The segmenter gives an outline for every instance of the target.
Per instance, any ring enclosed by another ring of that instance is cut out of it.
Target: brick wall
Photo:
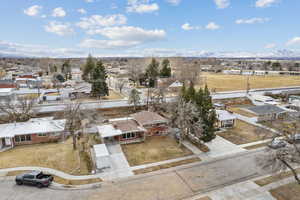
[[[50,133],[46,134],[46,136],[40,136],[37,134],[31,134],[31,141],[16,142],[14,137],[13,141],[15,146],[21,145],[34,144],[44,143],[55,142],[59,141],[62,137],[62,133],[59,135],[54,135]]]

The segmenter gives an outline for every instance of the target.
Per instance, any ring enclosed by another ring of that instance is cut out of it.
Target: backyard
[[[132,166],[141,165],[151,163],[182,157],[194,154],[183,146],[180,147],[176,141],[176,140],[168,136],[154,136],[146,139],[145,143],[132,144],[122,145],[122,149],[131,167]]]
[[[226,91],[241,90],[246,90],[247,88],[247,76],[239,75],[229,75],[223,74],[207,73],[203,73],[202,76],[207,77],[204,80],[210,89],[215,89],[216,92]],[[249,80],[250,88],[273,88],[277,87],[294,86],[298,86],[300,85],[300,81],[299,77],[293,76],[250,76]]]
[[[240,120],[236,120],[236,123],[234,128],[228,129],[226,131],[218,133],[218,135],[233,143],[238,145],[243,144],[254,142],[270,138],[273,134],[269,131],[265,130],[261,128],[257,128],[257,127],[247,123]]]
[[[270,192],[274,198],[275,197],[278,200],[299,200],[300,194],[300,185],[295,182],[296,183],[292,183],[280,186],[280,187],[270,190]]]
[[[78,175],[89,174],[88,167],[88,163],[85,162],[85,158],[80,160],[78,151],[73,151],[72,142],[73,140],[69,139],[63,143],[54,143],[40,144],[24,146],[19,146],[7,151],[0,153],[0,168],[8,168],[26,166],[35,166],[51,168],[65,172],[71,174]]]

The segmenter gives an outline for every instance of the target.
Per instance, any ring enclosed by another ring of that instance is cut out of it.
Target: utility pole
[[[250,88],[250,80],[249,82],[250,77],[248,75],[247,78],[247,88],[246,93],[249,94]]]

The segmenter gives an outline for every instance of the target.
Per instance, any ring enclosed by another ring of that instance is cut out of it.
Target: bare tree
[[[69,132],[72,137],[73,143],[73,149],[76,150],[77,148],[77,136],[76,131],[80,129],[81,127],[81,107],[80,109],[81,104],[79,103],[71,103],[65,108],[64,113],[64,115],[66,120],[65,129],[68,133]]]
[[[129,65],[128,69],[129,79],[133,81],[134,85],[135,87],[136,85],[139,81],[139,80],[143,73],[145,63],[143,62],[139,62],[135,61],[137,62],[133,62]]]
[[[176,79],[182,82],[188,82],[186,81],[192,82],[196,85],[201,84],[201,72],[200,63],[199,63],[196,61],[185,60],[184,58],[176,58],[171,61],[171,65],[173,66]]]
[[[288,169],[291,171],[294,177],[298,184],[300,184],[300,179],[294,166],[300,165],[300,149],[296,139],[298,134],[299,128],[299,122],[298,120],[295,122],[289,123],[287,127],[283,127],[282,131],[280,135],[275,135],[272,141],[276,140],[280,140],[288,144],[284,147],[276,149],[272,149],[268,147],[267,148],[263,155],[259,156],[257,159],[258,164],[263,170],[268,171],[273,173]]]
[[[19,97],[15,100],[14,100],[10,98],[3,100],[0,104],[0,112],[4,114],[7,118],[1,118],[1,121],[6,122],[21,122],[28,121],[31,117],[35,116],[34,106],[36,102],[36,99],[31,97]]]
[[[134,110],[136,110],[136,108],[140,103],[141,99],[140,96],[140,92],[138,90],[134,89],[132,89],[129,96],[128,101],[129,104],[133,104],[134,106]]]
[[[116,86],[118,89],[120,94],[122,94],[122,91],[124,87],[127,82],[127,80],[125,79],[119,79],[116,84]]]
[[[173,103],[173,106],[170,107],[171,117],[171,124],[176,127],[180,130],[179,144],[181,145],[183,140],[187,138],[187,137],[191,137],[191,133],[193,135],[192,137],[200,138],[199,139],[199,143],[202,136],[202,125],[198,109],[196,107],[192,102],[186,102],[182,99],[180,98],[177,103]],[[197,121],[194,119],[198,119]]]

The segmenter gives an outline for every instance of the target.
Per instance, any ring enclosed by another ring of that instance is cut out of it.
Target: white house
[[[229,112],[225,110],[216,110],[217,117],[218,119],[217,126],[220,128],[230,128],[234,127],[236,118],[236,116],[235,116]]]

